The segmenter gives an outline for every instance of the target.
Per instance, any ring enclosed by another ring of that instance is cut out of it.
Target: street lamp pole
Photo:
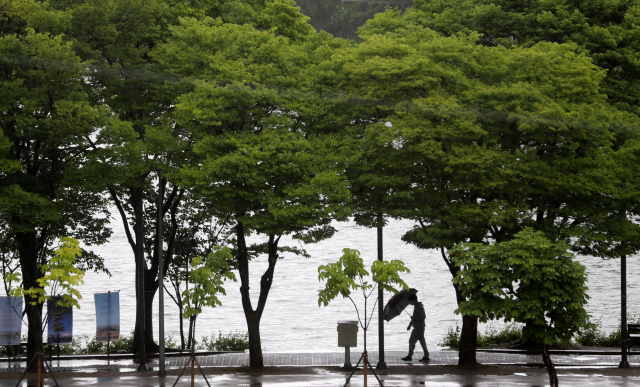
[[[144,277],[145,262],[144,253],[143,201],[143,188],[140,186],[133,189],[136,196],[135,201],[136,233],[136,250],[138,281],[138,306],[137,316],[138,324],[138,346],[139,362],[138,371],[147,371],[146,361],[145,340],[145,310]]]
[[[379,359],[376,368],[381,369],[386,369],[387,365],[385,361],[384,344],[384,314],[383,289],[379,284],[378,289],[378,301],[379,343]],[[383,218],[381,214],[378,215],[377,238],[378,256],[378,260],[383,261]]]
[[[157,208],[158,214],[157,226],[158,228],[158,244],[157,248],[159,264],[158,273],[159,299],[159,367],[158,376],[162,377],[166,376],[165,362],[164,327],[164,289],[163,285],[164,279],[164,268],[163,245],[163,211],[164,189],[164,182],[160,174],[158,174],[159,182],[159,191]]]
[[[622,358],[618,368],[629,368],[630,366],[628,360],[628,344],[627,321],[627,309],[626,274],[626,254],[622,254],[621,257],[621,337],[621,353]]]

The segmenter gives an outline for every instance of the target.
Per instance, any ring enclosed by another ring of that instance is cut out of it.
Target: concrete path
[[[266,366],[332,366],[344,364],[344,353],[264,353],[264,361]],[[552,355],[552,360],[559,366],[567,365],[576,366],[617,366],[621,359],[621,355]],[[480,363],[489,365],[510,364],[514,365],[543,364],[540,355],[477,352],[477,359]],[[248,352],[244,354],[230,354],[209,356],[198,358],[201,366],[248,366],[249,362]],[[431,365],[458,365],[458,351],[435,351],[430,354]],[[412,362],[405,362],[401,360],[407,353],[399,351],[386,351],[385,360],[388,366],[412,363],[420,364],[417,360],[423,357],[421,352],[414,354]],[[183,365],[186,359],[174,358],[168,360],[167,365],[174,366]],[[378,363],[378,351],[370,351],[369,356],[370,363],[374,365]],[[640,365],[640,356],[630,356],[628,361],[632,364]],[[354,366],[360,357],[360,353],[351,353],[351,362]]]
[[[204,367],[238,367],[238,371],[226,368],[221,368],[222,372],[206,376],[212,386],[249,386],[253,387],[344,386],[347,375],[321,366],[340,366],[344,363],[343,352],[330,353],[264,353],[265,365],[273,367],[307,367],[308,371],[292,368],[293,373],[270,374],[266,373],[244,372],[240,367],[248,365],[248,354],[224,354],[198,357],[198,361]],[[540,367],[525,367],[502,375],[474,374],[456,374],[445,367],[442,372],[411,374],[392,373],[379,376],[385,386],[470,387],[536,387],[549,385],[548,378],[544,369]],[[75,371],[81,374],[59,380],[59,385],[65,387],[75,387],[95,385],[105,387],[172,387],[177,376],[161,378],[150,372],[145,375],[134,372],[136,367],[130,359],[107,363],[101,360],[53,361],[53,368],[58,371]],[[560,371],[560,382],[563,387],[591,387],[600,386],[621,387],[640,386],[640,376],[611,376],[607,370],[616,367],[620,360],[620,355],[552,355]],[[539,355],[492,353],[479,352],[477,358],[482,364],[509,365],[539,365],[541,360]],[[457,361],[457,351],[439,351],[431,353],[431,365],[455,365]],[[399,360],[405,353],[397,351],[390,351],[385,354],[388,366],[412,365],[426,370],[432,368],[416,361],[409,363]],[[187,358],[168,358],[167,369],[175,370],[183,366]],[[364,377],[360,369],[351,380],[349,386],[364,386]],[[0,363],[5,371],[22,369],[24,364],[15,364]],[[188,370],[176,387],[191,386]],[[0,380],[0,387],[16,386],[17,380]],[[195,377],[195,386],[202,387],[207,385],[201,375]],[[631,365],[640,366],[640,356],[630,356]],[[110,370],[107,377],[91,376],[93,372]],[[35,380],[20,382],[20,387],[35,386]],[[376,379],[369,373],[368,386],[377,386]],[[377,352],[369,352],[372,364],[377,364]],[[53,381],[46,378],[42,387],[54,386]],[[579,368],[590,367],[588,375],[580,374]],[[157,359],[148,364],[157,371]],[[417,353],[413,359],[419,359],[423,354]],[[353,353],[352,364],[358,360]],[[602,371],[591,369],[601,367]]]
[[[264,366],[342,366],[344,362],[344,352],[327,352],[311,353],[297,352],[289,353],[273,352],[264,352]],[[111,361],[91,359],[83,360],[62,360],[58,361],[54,359],[51,364],[54,369],[65,371],[83,371],[90,372],[97,369],[120,369],[124,372],[129,371],[134,371],[136,367],[132,360],[125,360]],[[552,355],[552,359],[557,366],[606,367],[618,366],[622,356],[618,353],[609,355]],[[477,352],[477,359],[481,364],[490,365],[542,365],[541,355]],[[202,367],[245,367],[249,365],[249,358],[248,353],[235,353],[204,356],[197,356],[198,361]],[[456,365],[458,361],[458,351],[435,351],[430,354],[431,365]],[[417,361],[423,356],[421,352],[414,354],[413,362],[405,362],[400,359],[407,353],[399,351],[386,351],[385,356],[386,365],[391,366],[409,364],[422,364]],[[166,359],[166,365],[168,369],[182,368],[186,361],[187,357],[174,357]],[[21,370],[27,365],[23,362],[1,362],[0,371]],[[376,365],[378,361],[378,351],[370,351],[369,356],[371,364]],[[629,356],[630,365],[640,365],[640,355]],[[351,356],[351,364],[355,366],[361,354],[353,352]],[[155,359],[148,364],[156,369],[159,361]]]

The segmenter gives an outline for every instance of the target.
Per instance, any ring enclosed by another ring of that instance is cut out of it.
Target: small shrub
[[[164,342],[164,344],[165,348],[169,348],[174,349],[178,348],[178,345],[175,340],[173,335],[168,336],[170,337],[165,337]]]
[[[449,327],[442,341],[437,344],[440,346],[445,347],[449,347],[452,349],[459,349],[460,333],[460,327],[456,325],[455,331],[453,328]]]
[[[248,335],[240,333],[230,333],[224,336],[220,331],[217,337],[213,336],[210,338],[204,336],[198,348],[215,351],[243,351],[248,348]],[[80,338],[73,338],[71,343],[60,344],[60,355],[102,354],[107,354],[107,343],[98,343],[95,338],[84,335]],[[121,351],[131,352],[133,347],[133,332],[129,335],[120,335],[120,341],[110,342],[110,352],[115,353]],[[26,356],[26,346],[12,346],[12,357],[22,357]],[[45,356],[57,356],[57,350],[56,345],[44,345],[44,352]],[[177,348],[178,346],[173,335],[165,338],[165,348]],[[7,346],[0,346],[0,357],[8,357]],[[26,335],[22,340],[26,342]]]
[[[110,351],[113,352],[121,351],[132,352],[133,344],[133,337],[134,335],[133,330],[128,336],[126,335],[122,335],[120,336],[120,340],[115,342],[111,342]]]
[[[200,349],[212,351],[243,351],[249,348],[248,333],[243,333],[235,332],[224,335],[219,331],[217,338],[212,335],[210,339],[208,336],[203,336],[197,348]]]
[[[621,325],[619,324],[616,330],[608,333],[603,332],[601,328],[601,324],[599,321],[594,324],[590,324],[588,328],[579,331],[576,335],[575,341],[580,345],[584,346],[603,347],[621,347],[622,332],[621,331]],[[627,317],[628,323],[635,324],[640,324],[640,317],[633,315]],[[628,346],[635,347],[640,346],[640,338],[631,338]]]
[[[96,341],[95,337],[94,337],[90,339],[86,336],[84,336],[85,340],[85,346],[82,351],[83,354],[98,354],[107,353],[107,343],[96,342]]]
[[[505,326],[500,330],[496,329],[492,324],[488,327],[484,334],[479,332],[477,338],[477,347],[483,347],[499,344],[509,344],[521,340],[522,336],[521,332],[522,328],[521,325],[513,323]],[[448,329],[442,341],[438,345],[445,347],[449,347],[452,349],[458,349],[460,341],[460,327],[456,325],[456,329],[448,328]]]
[[[9,355],[9,351],[11,351],[11,357],[21,357],[26,356],[26,346],[2,346],[0,349],[0,356],[3,357],[8,357]]]
[[[60,351],[60,355],[71,355],[81,353],[82,349],[82,345],[80,340],[73,338],[71,342],[62,344],[59,345]],[[53,356],[57,356],[57,350],[56,345],[53,345],[51,349]]]
[[[14,357],[19,357],[26,356],[26,346],[4,346],[0,347],[0,356],[4,357],[8,357],[9,351],[11,351],[11,356]],[[27,341],[27,336],[23,335],[21,339],[23,343]]]
[[[484,334],[478,332],[477,345],[479,347],[485,347],[491,345],[513,343],[522,340],[522,326],[519,324],[513,323],[503,327],[501,330],[497,330],[492,324],[488,327]]]

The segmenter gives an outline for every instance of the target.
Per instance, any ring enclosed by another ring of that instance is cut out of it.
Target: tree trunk
[[[459,347],[459,361],[458,365],[463,366],[468,366],[477,365],[476,349],[477,343],[477,329],[478,321],[477,317],[469,316],[463,316]],[[447,257],[443,247],[441,249],[441,254],[453,277],[457,275],[459,268],[452,263]],[[456,294],[456,300],[458,305],[465,300],[457,286],[458,285],[452,283]]]
[[[18,248],[24,289],[37,288],[41,288],[37,281],[42,275],[38,261],[36,232],[24,232],[16,235],[18,242]],[[36,300],[28,296],[23,299],[24,314],[26,314],[28,323],[27,346],[27,364],[30,363],[37,353],[43,353],[43,349],[42,312],[43,304],[39,303],[32,305],[31,303]],[[30,371],[36,371],[38,365],[35,361],[30,368]]]
[[[245,315],[248,329],[249,349],[250,367],[264,367],[263,358],[261,347],[260,328],[259,329],[261,317],[256,312],[252,312]]]
[[[183,309],[181,305],[179,307],[179,324],[180,332],[181,346],[181,350],[185,351],[185,345],[184,326],[184,320],[182,316],[183,312]]]
[[[477,335],[477,329],[478,321],[477,317],[471,316],[463,316],[462,330],[461,331],[459,349],[459,359],[458,366],[470,366],[477,365],[476,353]]]
[[[155,278],[154,273],[145,278],[144,288],[145,290],[145,310],[144,308],[145,316],[145,336],[144,340],[147,353],[158,353],[159,349],[159,345],[154,341],[153,332],[153,302],[158,289],[157,282],[149,277]],[[149,271],[145,270],[145,274],[150,274]]]
[[[249,339],[250,368],[259,368],[264,367],[263,355],[262,355],[259,326],[260,322],[272,283],[275,266],[278,257],[277,250],[277,246],[280,238],[273,235],[269,235],[268,249],[268,258],[269,266],[261,278],[258,304],[255,310],[253,309],[250,297],[249,276],[249,258],[246,243],[244,225],[239,221],[236,227],[236,232],[238,252],[238,266],[241,282],[240,293],[241,291],[243,309],[247,323]]]
[[[144,282],[143,286],[145,303],[143,311],[144,325],[144,344],[146,350],[157,353],[160,347],[153,339],[153,300],[160,285],[158,281],[159,266],[159,255],[156,247],[151,259],[150,267],[144,261]],[[131,233],[127,219],[127,215],[118,194],[111,186],[109,192],[122,218],[125,231],[136,261],[136,287],[139,279],[139,266],[138,255],[144,260],[144,227],[141,233],[138,227],[134,227],[135,241]],[[173,248],[178,226],[176,218],[176,214],[185,190],[174,186],[162,209],[162,216],[171,211],[171,230],[163,269],[165,274],[173,258]],[[134,211],[135,225],[144,224],[144,191],[142,187],[148,174],[140,177],[140,187],[129,187],[129,200]],[[139,345],[138,321],[139,317],[136,313],[136,323],[134,333],[133,352],[137,353]],[[159,230],[157,223],[154,246],[158,246],[158,240]],[[140,295],[136,292],[136,304],[141,301]],[[160,184],[167,185],[166,179],[161,179]],[[157,203],[154,213],[158,212]]]
[[[545,344],[543,344],[542,358],[549,376],[550,382],[550,387],[558,387],[558,379],[557,372],[555,366],[550,357],[548,350],[548,346]]]

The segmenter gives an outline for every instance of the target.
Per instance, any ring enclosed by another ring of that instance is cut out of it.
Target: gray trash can
[[[357,345],[358,321],[338,321],[337,332],[338,330],[338,347],[345,347],[345,357],[344,368],[351,368],[352,366],[350,360],[350,347],[356,347]]]

